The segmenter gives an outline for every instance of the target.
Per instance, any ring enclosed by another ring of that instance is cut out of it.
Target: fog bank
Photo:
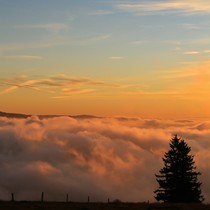
[[[125,201],[155,201],[153,192],[158,186],[155,179],[155,175],[163,165],[162,157],[169,148],[169,141],[173,134],[177,134],[186,140],[189,146],[191,146],[197,168],[202,174],[199,178],[203,183],[202,190],[205,198],[205,202],[210,202],[210,183],[209,179],[210,173],[210,122],[206,121],[204,122],[184,120],[175,121],[151,119],[129,118],[122,117],[118,118],[97,118],[77,119],[69,117],[59,117],[43,119],[34,116],[26,119],[14,119],[3,117],[0,118],[0,199],[10,199],[11,192],[15,193],[15,198],[21,200],[40,200],[41,192],[45,192],[45,200],[51,200],[64,201],[67,193],[69,194],[69,200],[76,201],[87,201],[87,195],[93,201],[104,201],[118,199]]]

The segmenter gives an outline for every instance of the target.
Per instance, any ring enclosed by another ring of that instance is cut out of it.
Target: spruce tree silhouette
[[[157,195],[155,197],[157,201],[161,201],[173,203],[201,203],[204,199],[201,193],[201,184],[198,180],[198,176],[202,173],[195,171],[196,167],[194,165],[193,156],[189,154],[192,149],[187,145],[185,141],[175,135],[171,140],[169,146],[170,144],[170,151],[166,152],[163,159],[164,163],[164,167],[159,171],[160,175],[155,175],[156,179],[159,184],[159,188],[153,192]]]

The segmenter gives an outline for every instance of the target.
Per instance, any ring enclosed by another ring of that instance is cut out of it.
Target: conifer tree
[[[185,141],[175,135],[170,142],[170,148],[168,152],[166,152],[163,159],[164,163],[164,167],[160,170],[158,175],[156,175],[156,179],[160,187],[154,192],[156,194],[155,197],[157,201],[161,201],[175,203],[198,203],[203,201],[204,199],[202,195],[200,187],[201,187],[201,183],[198,181],[198,177],[201,173],[196,171],[196,167],[194,166],[195,162],[193,160],[193,156],[189,154],[192,149],[187,145]]]

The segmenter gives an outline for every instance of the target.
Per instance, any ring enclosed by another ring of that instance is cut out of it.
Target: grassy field
[[[157,204],[137,203],[74,203],[68,202],[70,203],[58,202],[0,202],[0,210],[210,210],[210,205],[200,204]]]

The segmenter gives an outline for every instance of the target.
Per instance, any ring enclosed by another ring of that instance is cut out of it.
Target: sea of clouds
[[[119,199],[123,201],[133,201],[137,202],[148,201],[152,202],[155,201],[153,192],[158,186],[155,176],[163,166],[162,156],[169,150],[169,141],[174,134],[177,134],[183,138],[192,149],[191,153],[194,157],[197,168],[202,174],[199,179],[202,183],[202,191],[205,198],[205,202],[210,202],[210,122],[206,121],[190,120],[176,120],[178,121],[166,120],[131,118],[120,117],[116,118],[85,118],[61,117],[47,118],[41,119],[35,116],[24,119],[17,119],[4,117],[0,118],[0,200],[10,200],[13,192],[16,200],[40,200],[41,192],[45,192],[45,200],[54,201],[65,201],[65,197],[68,192],[70,201],[86,201],[89,195],[91,201],[101,201],[106,202],[109,197],[112,200]]]

